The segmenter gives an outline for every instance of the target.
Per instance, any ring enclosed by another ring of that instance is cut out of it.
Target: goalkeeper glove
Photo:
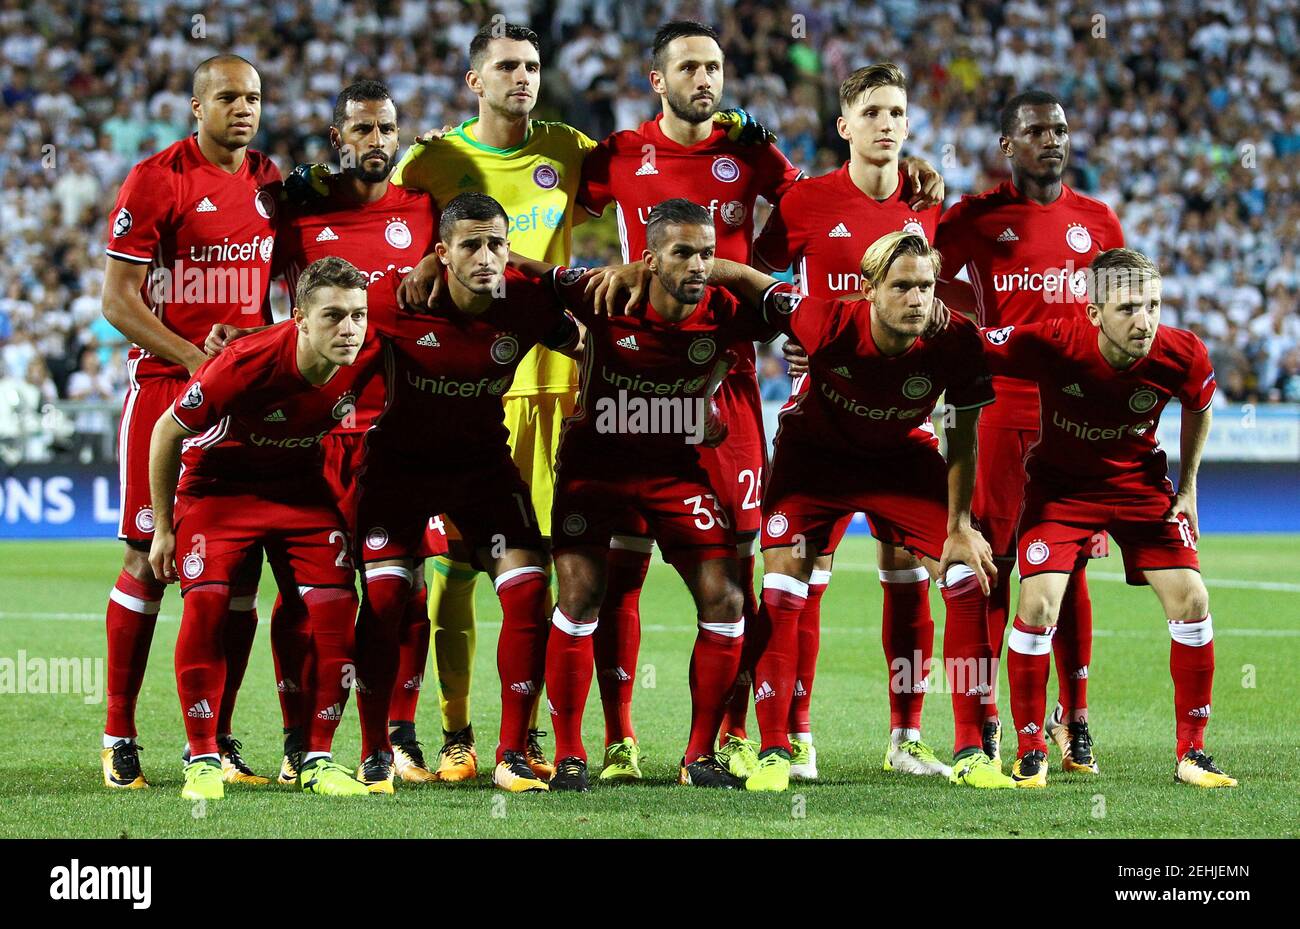
[[[329,191],[326,179],[330,176],[329,166],[322,164],[297,164],[283,184],[284,199],[297,207],[328,196]]]
[[[760,122],[740,107],[716,111],[713,117],[715,124],[724,127],[730,140],[743,145],[758,145],[775,142],[777,137]]]

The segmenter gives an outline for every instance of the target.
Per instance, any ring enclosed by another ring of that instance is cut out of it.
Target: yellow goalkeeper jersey
[[[505,150],[484,144],[474,137],[475,116],[440,139],[411,145],[392,175],[396,183],[429,192],[440,208],[465,191],[482,191],[500,202],[509,216],[510,248],[523,256],[563,265],[570,260],[572,227],[583,158],[597,144],[581,132],[564,123],[533,120],[522,144]],[[537,345],[519,366],[506,397],[574,392],[578,384],[576,362]]]

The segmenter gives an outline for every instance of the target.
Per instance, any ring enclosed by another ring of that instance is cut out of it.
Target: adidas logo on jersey
[[[851,234],[844,224],[840,221],[828,234],[829,237],[851,237]]]
[[[775,691],[767,681],[763,681],[756,690],[755,695],[755,701],[756,703],[764,699],[775,696]]]
[[[524,681],[510,684],[510,688],[513,692],[525,695],[532,695],[538,690],[532,681]]]
[[[1084,395],[1078,383],[1077,382],[1069,385],[1063,388],[1063,392],[1069,395],[1082,398]]]
[[[1011,228],[1007,227],[997,238],[996,241],[1001,242],[1012,242],[1019,241],[1019,238]]]
[[[216,212],[217,208],[208,197],[204,197],[197,206],[195,211],[204,213],[211,212]]]
[[[340,238],[334,233],[330,227],[326,226],[318,235],[314,241],[319,242],[336,241]]]
[[[417,345],[425,347],[439,347],[440,345],[435,333],[431,331],[417,340]]]
[[[186,715],[191,718],[208,719],[213,718],[214,714],[211,709],[209,702],[205,698],[189,708]]]
[[[336,703],[316,713],[317,718],[328,721],[334,721],[341,720],[343,713],[342,704]]]
[[[636,171],[634,176],[645,176],[656,175],[659,173],[652,162],[646,162]]]
[[[842,377],[851,379],[851,373],[847,367],[848,366],[840,366],[832,369],[832,373],[833,373]]]
[[[265,422],[285,422],[287,418],[282,410],[278,409],[263,418]]]
[[[640,350],[634,335],[630,335],[617,341],[618,346],[632,350]]]

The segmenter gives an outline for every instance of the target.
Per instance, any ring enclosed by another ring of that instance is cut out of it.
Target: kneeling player
[[[445,288],[433,309],[410,314],[397,310],[395,276],[391,273],[371,286],[372,327],[385,337],[389,392],[387,407],[368,436],[366,456],[359,478],[356,526],[364,570],[364,596],[357,628],[357,680],[362,729],[361,779],[373,792],[392,793],[394,761],[388,726],[389,704],[398,665],[398,638],[429,516],[447,513],[482,566],[491,573],[504,615],[497,656],[501,680],[502,718],[493,782],[511,792],[548,789],[530,768],[525,755],[530,717],[543,678],[546,632],[547,559],[527,488],[510,456],[501,398],[525,354],[538,343],[554,350],[573,350],[580,332],[546,285],[506,268],[508,218],[499,203],[484,194],[468,193],[455,197],[442,212],[437,253],[448,270]]]
[[[986,331],[989,363],[994,373],[1029,377],[1040,385],[1041,419],[1039,438],[1025,459],[1028,482],[1019,528],[1020,595],[1007,657],[1011,702],[1019,743],[1012,776],[1021,787],[1046,787],[1046,746],[1043,729],[1051,641],[1069,578],[1096,532],[1110,532],[1122,549],[1128,584],[1151,586],[1164,609],[1172,639],[1170,658],[1176,718],[1176,780],[1204,787],[1233,787],[1237,785],[1204,752],[1203,738],[1210,712],[1214,664],[1213,631],[1206,589],[1198,571],[1196,481],[1203,446],[1209,430],[1215,379],[1205,347],[1191,332],[1159,326],[1161,282],[1157,267],[1141,253],[1124,248],[1105,251],[1092,262],[1092,292],[1086,318],[1062,319]],[[1167,461],[1154,436],[1163,408],[1175,396],[1182,406],[1180,477],[1176,495],[1167,477]]]
[[[151,495],[157,524],[149,561],[159,581],[181,581],[184,607],[174,663],[190,753],[181,796],[193,800],[224,797],[214,709],[221,704],[226,674],[224,628],[234,574],[255,546],[262,545],[279,576],[290,578],[300,591],[308,614],[310,672],[303,691],[311,699],[300,782],[305,791],[330,795],[364,795],[368,789],[331,760],[330,745],[348,695],[345,670],[352,657],[352,632],[357,606],[348,532],[323,470],[320,442],[376,372],[378,353],[366,345],[366,276],[342,259],[326,258],[308,267],[298,281],[293,319],[248,336],[199,368],[171,409],[155,424],[150,453]],[[177,486],[184,448],[186,468]],[[190,549],[177,555],[178,540]]]
[[[942,588],[947,610],[943,652],[955,717],[953,783],[993,789],[1014,786],[981,751],[982,700],[989,694],[990,657],[985,632],[988,582],[995,572],[989,546],[970,521],[979,409],[994,399],[976,329],[959,316],[932,338],[921,337],[930,322],[939,257],[922,236],[896,231],[876,240],[861,260],[866,300],[832,301],[808,297],[749,267],[721,261],[715,279],[762,306],[768,320],[800,343],[809,354],[810,387],[783,417],[765,498],[762,545],[765,563],[762,612],[771,636],[758,661],[755,676],[756,713],[762,735],[759,769],[745,782],[749,790],[785,790],[792,760],[786,725],[794,687],[798,628],[816,558],[824,552],[836,523],[854,511],[865,511],[879,540],[913,551]],[[926,420],[940,394],[947,392],[947,463]],[[915,666],[890,685],[914,688],[930,669]]]

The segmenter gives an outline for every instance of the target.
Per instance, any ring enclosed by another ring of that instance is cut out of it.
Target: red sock
[[[755,714],[760,728],[762,749],[779,748],[790,750],[787,728],[790,712],[797,655],[799,620],[807,602],[808,584],[787,575],[765,574],[759,622],[766,627],[768,640],[756,663],[755,676]]]
[[[1170,671],[1173,679],[1176,726],[1176,755],[1180,760],[1190,749],[1204,749],[1204,732],[1210,715],[1213,678],[1215,665],[1212,619],[1208,613],[1203,619],[1168,623],[1171,636]]]
[[[571,757],[587,759],[581,732],[583,712],[590,688],[594,665],[592,635],[597,625],[595,620],[583,623],[577,623],[557,606],[554,611],[546,649],[545,684],[555,737],[555,761]]]
[[[414,723],[421,688],[428,659],[431,623],[427,610],[427,589],[422,579],[417,578],[418,587],[411,591],[402,620],[399,636],[399,656],[395,683],[392,691],[388,713],[390,724],[398,722]]]
[[[350,690],[348,669],[355,657],[355,631],[358,603],[354,590],[341,588],[309,588],[303,596],[304,609],[307,616],[308,646],[311,656],[308,662],[309,676],[303,680],[307,698],[305,704],[303,746],[307,752],[330,752],[334,734],[342,718]]]
[[[743,614],[746,624],[741,649],[739,668],[735,682],[725,702],[724,712],[718,734],[720,740],[729,734],[746,738],[748,708],[752,699],[754,667],[757,656],[766,642],[765,635],[760,641],[750,638],[756,626],[759,607],[754,592],[755,559],[753,553],[755,541],[751,539],[738,544],[739,583],[744,597]]]
[[[595,668],[605,722],[605,745],[635,736],[631,715],[631,707],[636,681],[640,639],[639,597],[650,563],[650,549],[647,545],[644,550],[629,548],[611,549],[607,557],[606,588],[598,625],[592,639]],[[628,538],[627,544],[651,541]]]
[[[798,620],[797,645],[795,664],[795,678],[787,727],[788,733],[811,733],[810,713],[811,695],[814,681],[820,641],[820,608],[822,599],[829,582],[831,571],[813,570],[808,586],[808,594]]]
[[[541,689],[545,672],[547,639],[546,608],[549,581],[542,567],[523,567],[501,573],[494,582],[503,612],[503,621],[497,649],[497,664],[501,685],[502,715],[496,761],[501,762],[506,751],[524,752],[534,703]]]
[[[955,565],[948,570],[942,591],[946,612],[943,646],[945,667],[952,702],[954,721],[954,756],[967,749],[981,747],[984,704],[991,692],[990,675],[991,660],[987,634],[987,600],[973,571],[964,565]]]
[[[146,668],[148,655],[165,586],[154,580],[139,580],[123,569],[110,593],[106,616],[107,644],[107,714],[105,730],[106,735],[128,738],[136,738],[135,708]]]
[[[1046,705],[1046,690],[1050,667],[1050,653],[1054,627],[1033,628],[1016,616],[1008,642],[1008,674],[1012,714],[1018,737],[1018,757],[1032,750],[1047,752],[1043,728]]]
[[[183,596],[183,616],[175,650],[175,670],[182,715],[191,757],[217,753],[217,718],[226,676],[226,660],[224,650],[224,632],[230,599],[229,587],[222,584],[206,584],[191,589]]]
[[[246,671],[255,638],[257,625],[256,594],[256,589],[252,593],[232,591],[229,613],[225,626],[224,636],[226,663],[226,675],[221,706],[218,715],[217,734],[226,735],[233,733],[232,723],[234,708]]]
[[[988,600],[986,628],[993,666],[991,684],[994,688],[994,698],[989,699],[983,707],[985,720],[995,720],[999,718],[996,696],[997,681],[996,670],[997,663],[1001,660],[1004,636],[1011,613],[1010,606],[1010,576],[1015,564],[1014,559],[997,559],[997,580],[991,585]]]
[[[306,608],[295,590],[287,600],[278,592],[271,618],[270,637],[280,706],[285,731],[303,726],[304,713],[302,703],[307,690],[309,653],[311,649]]]
[[[890,729],[920,729],[926,683],[931,667],[934,638],[934,624],[928,604],[929,574],[924,568],[881,571],[879,575],[884,596],[883,609],[882,639],[890,683]]]
[[[1068,722],[1073,711],[1087,709],[1088,667],[1091,661],[1093,624],[1092,605],[1089,596],[1085,570],[1081,567],[1072,574],[1062,602],[1057,629],[1053,639],[1053,651],[1057,674],[1059,694],[1058,699],[1062,707],[1063,719]]]
[[[356,629],[356,676],[362,735],[362,759],[377,751],[392,752],[387,724],[389,703],[397,673],[399,654],[399,632],[410,595],[412,576],[410,571],[400,566],[366,568],[363,597]]]
[[[715,739],[724,713],[724,705],[735,684],[740,664],[744,620],[742,615],[731,622],[709,623],[698,620],[699,629],[689,668],[689,682],[691,694],[691,727],[684,758],[688,762],[712,753]]]

